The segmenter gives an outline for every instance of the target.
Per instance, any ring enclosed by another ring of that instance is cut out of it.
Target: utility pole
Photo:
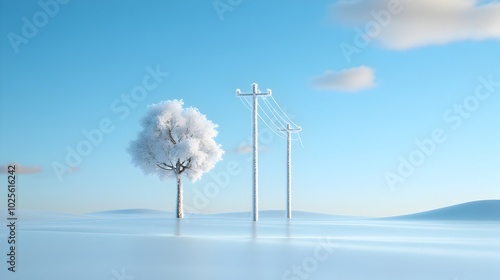
[[[287,133],[287,211],[287,218],[290,219],[292,215],[291,214],[291,133],[293,132],[297,132],[301,131],[301,127],[295,128],[291,128],[290,124],[287,124],[287,128],[279,130],[282,131],[286,131]]]
[[[237,89],[236,92],[238,96],[253,96],[253,221],[258,221],[258,96],[268,96],[272,94],[272,92],[269,88],[266,93],[261,93],[258,88],[258,84],[254,83],[252,85],[252,93],[241,93],[240,89]]]

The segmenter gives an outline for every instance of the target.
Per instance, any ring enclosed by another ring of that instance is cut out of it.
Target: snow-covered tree
[[[203,173],[210,171],[221,158],[224,152],[214,139],[218,133],[216,129],[218,126],[209,120],[194,107],[183,108],[183,100],[170,100],[148,106],[148,111],[141,123],[143,129],[139,133],[137,139],[131,142],[128,151],[131,156],[133,164],[141,169],[146,175],[157,175],[163,180],[177,178],[177,218],[183,218],[182,193],[182,174],[184,174],[193,182],[199,179]]]

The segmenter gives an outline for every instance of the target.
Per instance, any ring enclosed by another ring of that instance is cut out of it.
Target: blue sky
[[[303,147],[296,140],[293,144],[293,209],[298,210],[350,215],[385,216],[425,210],[473,200],[500,199],[500,131],[500,70],[498,62],[500,58],[500,4],[494,1],[443,1],[438,5],[429,0],[408,2],[389,8],[386,1],[339,3],[332,1],[188,1],[42,1],[48,8],[34,1],[2,1],[0,7],[0,166],[15,162],[22,166],[18,179],[19,208],[32,210],[82,212],[128,208],[147,208],[171,211],[175,209],[175,182],[146,176],[131,164],[126,149],[139,130],[139,122],[149,104],[171,99],[183,99],[186,106],[194,106],[219,126],[218,141],[226,152],[222,161],[199,181],[185,184],[185,210],[208,213],[251,210],[251,154],[240,153],[241,147],[250,143],[251,129],[250,113],[235,95],[236,87],[249,92],[254,81],[263,89],[272,88],[274,97],[294,122],[301,126]],[[286,142],[260,123],[262,151],[260,155],[260,209],[285,209],[286,172]],[[103,121],[107,130],[77,165],[58,177],[53,163],[65,165],[68,152],[87,140],[83,132],[99,129]],[[145,78],[152,87],[138,100],[126,101]],[[229,183],[224,188],[216,178],[228,173]],[[211,190],[217,193],[200,201],[200,194]],[[427,144],[428,151],[416,145],[416,140]]]

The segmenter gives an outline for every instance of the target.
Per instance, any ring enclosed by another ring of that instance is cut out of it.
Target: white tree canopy
[[[176,178],[177,172],[184,174],[193,182],[199,179],[203,173],[207,172],[213,168],[217,162],[221,160],[224,152],[221,147],[214,139],[218,133],[216,129],[218,126],[209,120],[194,107],[183,108],[183,100],[171,100],[149,105],[147,114],[141,122],[142,128],[136,140],[132,141],[128,151],[131,156],[133,164],[140,168],[146,175],[158,175],[162,180]]]

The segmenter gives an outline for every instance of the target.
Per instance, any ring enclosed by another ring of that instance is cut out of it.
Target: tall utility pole
[[[258,221],[258,96],[268,96],[272,94],[271,90],[269,88],[266,93],[261,93],[258,89],[258,84],[254,83],[252,85],[252,93],[241,93],[240,89],[237,89],[236,92],[238,96],[253,96],[253,221]]]
[[[301,127],[295,128],[291,128],[290,124],[287,124],[287,125],[286,129],[282,129],[279,131],[286,131],[287,133],[287,210],[286,208],[287,214],[287,218],[290,219],[292,215],[291,214],[291,133],[293,132],[297,132],[301,131]]]

